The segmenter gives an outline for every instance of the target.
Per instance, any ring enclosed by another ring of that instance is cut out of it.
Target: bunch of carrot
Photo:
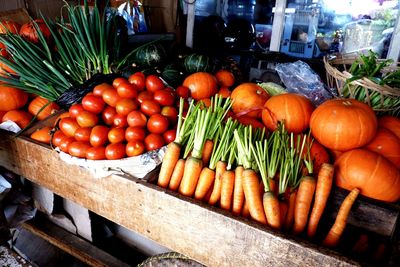
[[[225,118],[231,104],[230,98],[225,99],[215,96],[209,108],[191,102],[185,118],[180,108],[176,140],[169,144],[162,164],[158,182],[159,186],[173,190],[185,195],[232,212],[234,215],[249,216],[256,221],[274,228],[289,231],[296,235],[306,232],[309,238],[314,238],[331,190],[333,178],[333,165],[323,164],[318,174],[314,177],[310,150],[312,143],[309,135],[295,135],[286,131],[283,123],[274,131],[267,135],[264,130],[254,129],[250,126],[244,126],[231,118]],[[333,246],[337,244],[346,224],[347,217],[358,193],[356,188],[343,203],[333,226],[323,242],[327,246]]]

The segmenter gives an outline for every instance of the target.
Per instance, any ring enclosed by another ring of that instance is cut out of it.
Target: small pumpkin
[[[235,78],[232,72],[228,70],[222,69],[215,73],[215,76],[220,87],[229,87],[233,86],[235,82]]]
[[[29,137],[35,140],[46,144],[50,144],[51,136],[52,127],[48,126],[43,127],[33,132]]]
[[[392,132],[400,139],[400,119],[393,116],[387,115],[386,115],[379,118],[378,119],[378,126],[381,127],[385,128],[391,131]]]
[[[21,26],[19,33],[23,38],[29,41],[34,43],[38,43],[39,41],[38,34],[35,25],[36,24],[38,28],[42,33],[44,37],[47,41],[49,41],[51,34],[51,33],[45,22],[41,19],[37,19],[26,23]]]
[[[28,99],[28,94],[25,92],[21,90],[16,88],[10,87],[4,85],[0,85],[0,111],[8,111],[21,108],[22,107],[27,103]]]
[[[269,97],[269,94],[261,87],[254,83],[242,83],[235,88],[231,93],[232,105],[232,109],[235,114],[240,115],[245,115],[249,117],[254,117],[252,118],[260,117],[262,108]]]
[[[203,72],[212,72],[214,65],[213,60],[208,56],[195,53],[187,56],[184,60],[184,66],[185,68],[188,73]]]
[[[139,48],[138,49],[135,53],[134,63],[135,63],[140,66],[143,67],[155,66],[160,64],[165,60],[167,56],[166,52],[164,48],[161,44],[157,43],[152,43]]]
[[[315,109],[311,116],[310,125],[312,135],[323,145],[328,148],[334,150],[345,151],[364,146],[373,139],[377,130],[377,118],[371,107],[366,104],[354,99],[332,99],[326,101]]]
[[[205,72],[196,72],[186,77],[183,83],[183,86],[185,86],[190,89],[191,96],[194,100],[198,100],[206,98],[209,98],[215,94],[216,94],[217,90],[217,82],[215,78],[212,74]]]
[[[400,197],[400,172],[388,159],[377,153],[364,149],[355,149],[343,153],[343,154],[338,157],[334,165],[335,169],[335,181],[336,185],[347,190],[351,190],[355,188],[359,188],[362,195],[375,199],[390,202],[398,201]]]
[[[397,168],[400,168],[400,140],[394,133],[387,129],[379,127],[377,132],[374,138],[364,147],[367,149],[375,152],[382,155],[388,159],[394,164],[395,164]]]
[[[314,107],[311,101],[304,96],[299,94],[288,93],[273,96],[268,99],[265,104],[262,113],[262,120],[269,130],[275,130],[277,127],[279,121],[284,122],[286,128],[288,132],[299,133],[304,132],[309,126],[310,117],[314,110]]]
[[[46,118],[61,109],[60,108],[55,102],[53,102],[49,101],[49,100],[39,96],[35,97],[30,103],[28,107],[28,111],[39,120],[42,120]],[[48,105],[45,107],[43,106]]]
[[[165,66],[161,74],[162,78],[166,80],[167,83],[173,86],[177,86],[181,84],[182,84],[184,77],[183,73],[178,67],[173,64],[168,64],[170,65]]]
[[[2,119],[2,122],[8,121],[12,121],[14,122],[22,129],[29,125],[33,117],[30,113],[22,110],[11,110],[4,114],[4,115]]]

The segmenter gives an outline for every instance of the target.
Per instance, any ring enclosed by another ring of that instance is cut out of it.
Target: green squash
[[[185,77],[183,71],[179,69],[179,67],[175,64],[170,64],[166,66],[165,67],[161,73],[161,77],[170,85],[175,87],[181,84],[182,84],[184,77]]]
[[[161,44],[155,43],[154,43],[141,47],[136,51],[134,61],[135,64],[141,67],[150,67],[150,66],[154,67],[161,64],[166,60],[167,56],[166,52],[164,48]]]
[[[208,56],[195,53],[190,55],[189,55],[185,58],[184,62],[184,66],[186,70],[188,73],[203,72],[213,72],[214,66],[215,65],[212,59]]]

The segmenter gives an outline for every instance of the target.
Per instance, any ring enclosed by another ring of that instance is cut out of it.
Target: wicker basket
[[[364,102],[371,106],[378,114],[385,114],[400,115],[400,88],[391,87],[386,85],[382,86],[374,82],[367,78],[356,80],[346,85],[346,79],[353,77],[348,71],[351,65],[357,58],[355,55],[345,55],[331,60],[326,57],[323,58],[327,77],[327,83],[330,88],[336,89],[339,97],[351,98],[355,98]],[[384,72],[394,71],[394,70],[399,69],[399,62],[389,68],[384,69]]]

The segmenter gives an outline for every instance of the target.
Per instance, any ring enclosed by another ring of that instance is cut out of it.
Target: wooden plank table
[[[63,197],[71,200],[100,215],[114,222],[151,239],[173,250],[186,255],[208,266],[344,266],[356,266],[360,264],[335,252],[293,237],[288,236],[246,219],[234,217],[229,213],[160,188],[150,183],[132,178],[115,175],[100,179],[94,178],[87,170],[74,165],[68,165],[59,158],[56,152],[25,137],[16,138],[1,131],[0,136],[0,165],[46,188]]]

